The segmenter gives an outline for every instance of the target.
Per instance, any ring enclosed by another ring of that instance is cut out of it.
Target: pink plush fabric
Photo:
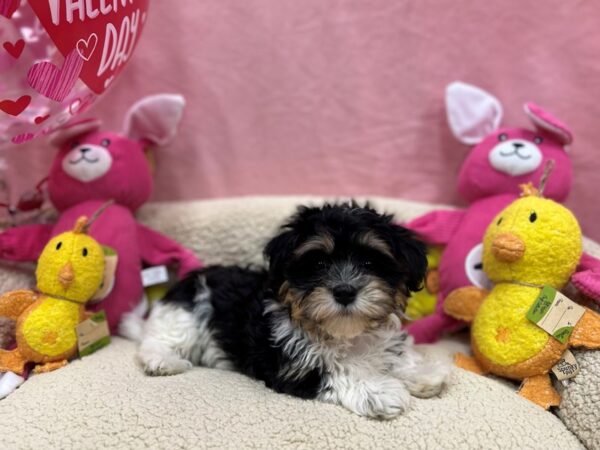
[[[50,237],[72,229],[77,219],[82,216],[93,217],[102,207],[106,208],[91,225],[89,232],[100,244],[111,247],[118,255],[114,285],[108,296],[94,308],[105,310],[112,332],[116,331],[122,315],[132,309],[140,302],[143,292],[141,273],[142,265],[176,265],[179,277],[202,265],[193,253],[171,239],[136,222],[134,213],[149,197],[152,191],[152,179],[145,153],[146,144],[167,143],[175,134],[183,103],[178,96],[154,96],[137,103],[131,109],[126,119],[127,136],[111,132],[96,131],[97,123],[91,122],[67,130],[55,138],[60,147],[55,156],[48,182],[49,195],[61,214],[55,224],[26,226],[11,228],[0,234],[0,259],[35,262]],[[161,110],[173,108],[171,120],[164,121],[164,116],[156,114],[158,105]]]
[[[455,188],[457,173],[469,149],[455,141],[447,127],[442,98],[446,84],[456,79],[475,83],[494,93],[505,104],[505,123],[527,125],[522,109],[524,101],[534,101],[551,110],[572,127],[575,138],[571,153],[574,171],[573,188],[567,205],[574,209],[587,235],[600,240],[600,213],[595,186],[600,168],[598,153],[600,105],[600,26],[600,3],[547,0],[511,0],[492,2],[457,0],[449,6],[434,0],[405,1],[373,0],[324,1],[320,0],[182,0],[151,2],[145,34],[128,68],[96,110],[116,130],[127,107],[142,95],[161,91],[183,92],[189,103],[180,138],[169,148],[159,151],[154,200],[169,200],[255,194],[375,194],[464,205]],[[7,154],[15,198],[47,172],[54,151],[38,140]]]

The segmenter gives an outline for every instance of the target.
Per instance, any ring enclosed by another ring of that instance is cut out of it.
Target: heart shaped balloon
[[[0,146],[23,143],[50,132],[67,123],[75,116],[87,110],[117,79],[131,57],[141,36],[146,20],[149,0],[0,0]]]

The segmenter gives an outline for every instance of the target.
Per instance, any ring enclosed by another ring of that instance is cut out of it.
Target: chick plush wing
[[[16,290],[3,294],[0,298],[0,317],[4,317],[15,320],[21,315],[23,311],[37,300],[37,295],[35,292],[28,290]]]
[[[473,286],[468,286],[452,291],[446,298],[444,304],[444,312],[453,317],[468,322],[472,322],[485,298],[490,293],[486,290]]]
[[[596,349],[600,348],[600,314],[594,312],[586,307],[585,313],[575,327],[569,341],[570,345],[577,347],[582,347],[590,349]]]

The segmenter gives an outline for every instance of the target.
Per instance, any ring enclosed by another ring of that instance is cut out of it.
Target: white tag
[[[560,381],[569,379],[574,377],[580,372],[580,367],[571,351],[566,350],[562,356],[559,362],[551,369],[554,374]]]
[[[143,269],[141,273],[142,277],[143,286],[146,287],[152,286],[165,283],[169,281],[168,272],[166,266],[162,265]]]
[[[539,296],[530,309],[527,314],[527,318],[536,324],[562,343],[566,344],[574,328],[585,312],[585,308],[577,304],[561,293],[549,286],[544,286]]]

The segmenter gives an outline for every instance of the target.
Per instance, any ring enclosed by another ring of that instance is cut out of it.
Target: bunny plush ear
[[[481,142],[485,137],[499,128],[503,113],[502,106],[498,99],[484,90],[472,85],[457,81],[448,85],[446,89],[446,106],[448,123],[455,137],[463,143],[471,145]]]
[[[131,107],[126,116],[125,121],[125,134],[130,138],[136,140],[146,140],[157,146],[163,146],[168,144],[174,138],[183,115],[183,111],[185,104],[184,96],[172,94],[160,94],[146,97],[140,100]]]
[[[569,127],[547,112],[540,107],[531,102],[525,104],[524,107],[525,112],[536,127],[551,134],[555,137],[564,145],[568,145],[572,143],[573,137]]]
[[[87,119],[78,121],[62,127],[53,132],[49,142],[56,147],[61,147],[71,140],[79,136],[98,130],[101,125],[101,121],[98,119]]]

